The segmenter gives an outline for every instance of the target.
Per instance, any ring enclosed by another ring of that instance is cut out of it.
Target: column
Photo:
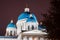
[[[10,32],[9,30],[9,35],[7,36],[10,36]]]
[[[25,36],[24,35],[23,40],[27,40],[27,36]]]
[[[5,36],[7,36],[8,33],[6,32]]]
[[[32,40],[32,36],[31,37],[30,35],[29,40]]]
[[[39,40],[39,38],[38,37],[34,37],[34,40]]]
[[[12,31],[12,35],[14,36],[14,31]]]
[[[40,40],[44,40],[44,38],[42,37],[40,37]]]
[[[18,36],[17,40],[23,40],[22,35],[22,34],[21,32]]]

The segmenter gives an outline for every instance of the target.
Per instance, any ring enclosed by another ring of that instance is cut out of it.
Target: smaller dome
[[[36,22],[37,20],[35,15],[34,14],[30,14],[28,20],[27,18],[27,22]]]
[[[38,30],[45,29],[46,29],[46,26],[40,25],[38,26]]]
[[[27,19],[27,22],[36,22],[36,20],[32,17],[31,17]]]
[[[13,20],[11,20],[11,21],[7,26],[7,28],[16,28],[16,26],[13,22]]]

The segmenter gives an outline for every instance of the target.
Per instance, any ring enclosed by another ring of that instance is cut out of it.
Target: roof
[[[26,18],[27,18],[27,22],[33,21],[36,22],[37,20],[36,15],[35,17],[34,13],[26,12],[24,12],[20,14],[18,18],[18,20],[20,20]],[[32,14],[32,17],[30,17],[30,14]]]
[[[17,36],[0,36],[0,38],[17,38]]]
[[[42,30],[33,30],[31,31],[23,32],[23,35],[47,35],[47,33],[45,32],[40,31]]]
[[[46,29],[46,26],[40,25],[38,26],[38,30],[45,29]]]
[[[32,17],[31,17],[27,19],[27,22],[36,22],[36,20]]]
[[[18,17],[18,20],[25,19],[23,18],[28,18],[30,13],[31,12],[25,12],[21,13]]]
[[[7,28],[16,28],[16,26],[13,22],[12,19],[11,21],[7,26]]]

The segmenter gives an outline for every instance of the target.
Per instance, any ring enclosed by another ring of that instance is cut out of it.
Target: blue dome
[[[31,17],[27,19],[27,22],[36,22],[38,20],[36,20],[32,17]]]
[[[38,30],[45,29],[46,29],[46,26],[40,25],[38,26]]]
[[[18,18],[18,20],[24,19],[25,18],[29,18],[29,16],[30,12],[24,12],[20,14]]]
[[[16,25],[15,24],[10,22],[7,26],[7,28],[16,28]]]
[[[28,22],[32,20],[36,22],[37,21],[36,17],[32,12],[32,18],[31,20],[30,15],[31,13],[29,12],[23,12],[23,14],[22,12],[20,16],[19,14],[18,20],[20,20],[26,18],[27,18],[27,22]]]

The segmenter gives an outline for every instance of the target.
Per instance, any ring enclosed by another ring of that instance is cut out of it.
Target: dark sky
[[[45,12],[46,14],[49,8],[49,4],[50,6],[49,1],[50,0],[0,0],[0,35],[4,35],[5,33],[5,32],[7,25],[10,21],[12,19],[13,19],[15,24],[20,13],[24,11],[24,9],[26,6],[26,4],[28,4],[28,8],[29,7],[31,12],[35,13],[35,14],[37,17],[38,21],[40,21],[40,15],[38,14],[43,13],[44,14]]]

